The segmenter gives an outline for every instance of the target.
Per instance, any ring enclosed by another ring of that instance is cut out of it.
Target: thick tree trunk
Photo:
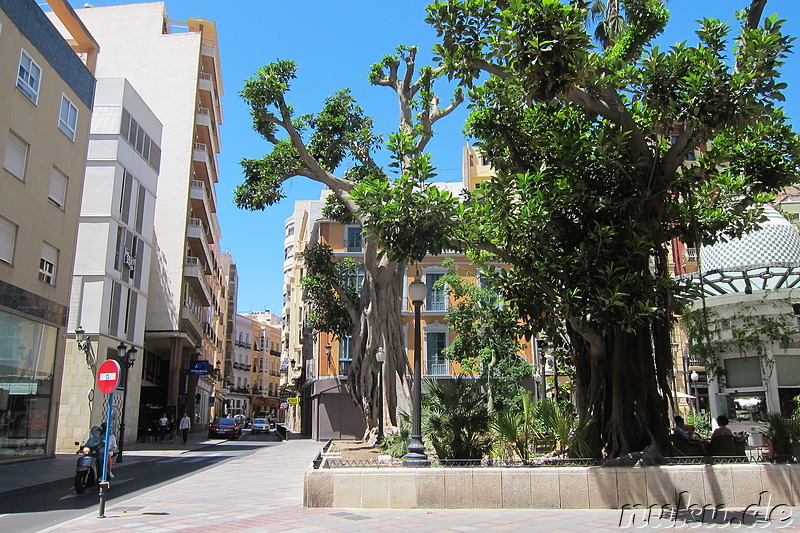
[[[379,371],[375,355],[379,347],[383,347],[386,353],[386,361],[383,368],[384,388],[384,419],[386,424],[396,426],[398,408],[410,413],[410,388],[406,376],[411,375],[405,346],[402,313],[403,284],[406,266],[405,262],[392,262],[385,257],[378,259],[377,248],[370,238],[364,238],[364,274],[358,319],[353,329],[354,354],[348,375],[348,390],[353,400],[361,409],[368,428],[374,428],[378,422],[378,387]]]

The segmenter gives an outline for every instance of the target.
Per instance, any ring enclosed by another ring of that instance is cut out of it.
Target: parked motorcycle
[[[74,480],[74,486],[77,493],[80,494],[84,493],[87,487],[97,485],[99,478],[99,472],[101,465],[100,451],[103,445],[99,426],[95,426],[91,431],[91,436],[86,443],[81,446],[79,442],[74,443],[79,446],[77,453],[79,456],[77,462],[76,472]]]

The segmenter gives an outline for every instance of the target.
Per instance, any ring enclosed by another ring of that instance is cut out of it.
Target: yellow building
[[[0,3],[0,26],[3,30],[0,57],[0,140],[3,162],[0,172],[0,343],[0,458],[54,454],[58,409],[69,410],[71,405],[58,406],[62,376],[71,279],[95,80],[92,70],[81,60],[33,0]],[[98,46],[65,0],[50,0],[51,7],[71,33],[71,41],[92,67]]]

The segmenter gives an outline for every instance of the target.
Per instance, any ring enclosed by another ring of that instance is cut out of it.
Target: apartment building
[[[61,387],[71,279],[95,80],[92,70],[98,45],[65,1],[55,0],[48,2],[69,30],[70,41],[83,53],[86,65],[33,0],[0,0],[0,96],[0,141],[2,164],[0,171],[0,345],[0,459],[54,454]]]
[[[163,1],[104,7],[89,7],[75,11],[103,49],[97,60],[98,77],[127,79],[162,124],[160,171],[157,187],[154,220],[153,254],[146,311],[143,353],[139,355],[142,366],[139,426],[146,426],[165,412],[179,414],[185,411],[193,417],[195,430],[203,430],[211,415],[215,390],[219,383],[214,373],[205,374],[192,362],[203,361],[215,362],[223,359],[227,326],[225,315],[228,305],[228,279],[220,264],[220,229],[216,212],[217,154],[220,150],[219,126],[222,121],[221,95],[223,91],[216,28],[214,21],[196,18],[178,22],[169,19]]]
[[[149,275],[154,246],[154,216],[159,168],[162,125],[127,79],[100,78],[97,82],[91,127],[71,294],[68,330],[72,333],[81,328],[83,339],[69,338],[66,349],[60,411],[58,429],[58,450],[72,451],[75,441],[85,441],[88,428],[103,421],[106,415],[103,401],[90,401],[86,391],[94,390],[93,397],[101,400],[105,397],[96,387],[95,370],[105,359],[117,359],[125,369],[124,359],[133,357],[133,363],[120,385],[120,391],[128,391],[114,396],[115,415],[112,420],[114,432],[118,432],[124,400],[128,430],[123,436],[126,444],[135,442],[143,368],[139,355],[144,354],[144,336],[149,284]],[[153,368],[147,368],[150,380],[158,379]]]
[[[253,413],[268,412],[275,419],[283,421],[283,412],[289,404],[283,405],[280,399],[281,338],[281,325],[280,318],[267,310],[262,312],[253,312],[242,315],[254,322],[253,332],[254,338],[258,338],[258,350],[254,353],[253,366],[253,373],[251,378],[252,388],[252,399]]]

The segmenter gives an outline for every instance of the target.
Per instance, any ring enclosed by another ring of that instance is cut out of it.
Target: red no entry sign
[[[113,392],[117,387],[119,383],[121,372],[121,367],[117,361],[109,359],[103,362],[100,366],[97,373],[97,384],[100,391],[107,394]]]

